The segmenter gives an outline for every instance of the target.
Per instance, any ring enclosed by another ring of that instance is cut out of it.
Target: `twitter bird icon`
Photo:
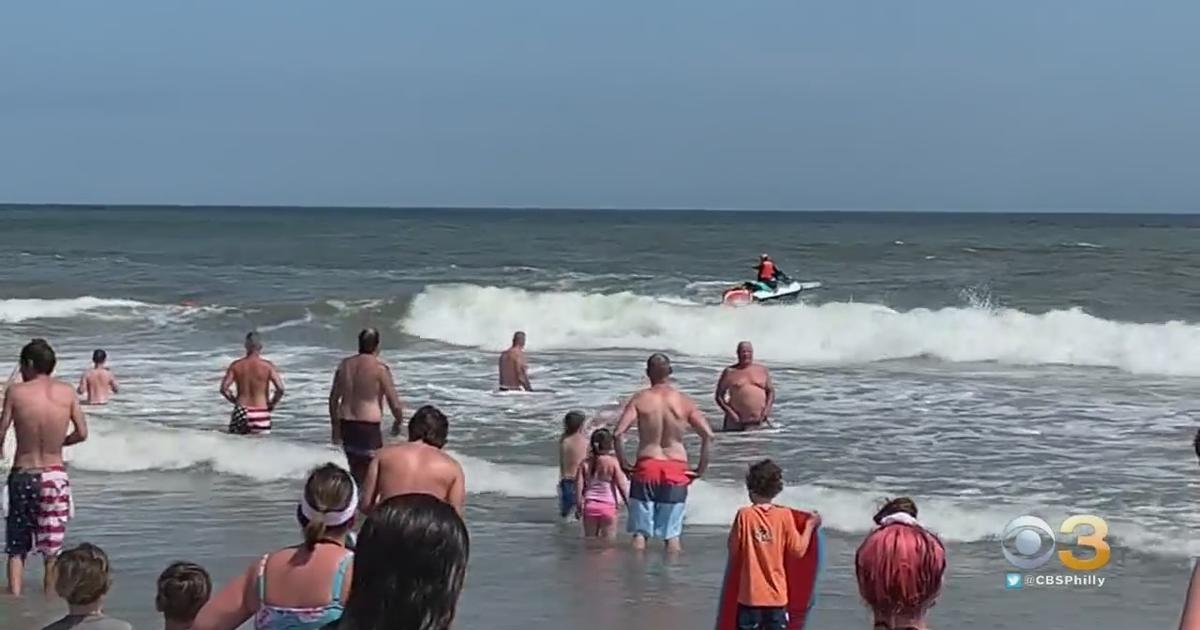
[[[1005,589],[1019,589],[1023,587],[1023,576],[1019,573],[1007,573],[1005,580]]]

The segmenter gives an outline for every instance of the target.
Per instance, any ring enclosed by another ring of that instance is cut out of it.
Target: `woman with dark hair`
[[[344,613],[339,621],[328,626],[325,630],[445,630],[451,627],[466,572],[469,554],[469,536],[464,522],[452,506],[428,494],[403,494],[384,500],[367,518],[358,536],[356,569]]]
[[[297,511],[297,519],[303,530],[304,540],[302,544],[266,554],[210,600],[197,617],[193,629],[198,630],[235,630],[253,616],[255,630],[316,630],[341,617],[353,574],[354,553],[346,549],[345,540],[354,523],[358,502],[356,485],[347,471],[333,464],[324,464],[309,475]]]
[[[911,499],[902,497],[887,502],[874,518],[878,528],[871,532],[857,550],[855,561],[856,576],[860,594],[873,611],[875,630],[927,630],[926,617],[940,591],[946,566],[945,549],[940,539],[917,521],[917,507]]]

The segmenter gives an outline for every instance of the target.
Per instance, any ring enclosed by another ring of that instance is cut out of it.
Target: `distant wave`
[[[87,312],[94,312],[99,315],[119,316],[123,313],[128,314],[137,309],[157,308],[155,305],[133,300],[117,299],[107,299],[86,296],[77,298],[57,299],[0,299],[0,322],[17,323],[34,319],[57,319],[74,317]]]
[[[757,353],[766,360],[802,365],[851,364],[927,356],[950,362],[998,362],[1017,365],[1070,365],[1114,368],[1141,374],[1200,375],[1200,326],[1182,322],[1136,324],[1105,320],[1074,308],[1033,314],[1010,308],[991,308],[986,299],[968,307],[899,311],[882,305],[859,303],[733,308],[663,301],[630,293],[533,292],[520,289],[461,285],[429,286],[414,299],[400,325],[409,334],[462,346],[501,349],[514,329],[528,330],[532,347],[543,349],[592,349],[615,348],[666,350],[701,356],[724,356],[742,338],[757,341]]]

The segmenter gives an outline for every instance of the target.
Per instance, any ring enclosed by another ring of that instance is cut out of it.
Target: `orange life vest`
[[[773,281],[775,274],[775,266],[772,260],[765,260],[760,263],[758,279],[761,281]]]

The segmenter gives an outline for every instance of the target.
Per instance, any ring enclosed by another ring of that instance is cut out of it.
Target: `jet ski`
[[[791,281],[785,283],[780,281],[774,289],[762,282],[749,282],[724,290],[721,304],[733,306],[742,306],[755,303],[772,303],[785,301],[799,297],[804,292],[821,287],[821,282],[807,282]]]

